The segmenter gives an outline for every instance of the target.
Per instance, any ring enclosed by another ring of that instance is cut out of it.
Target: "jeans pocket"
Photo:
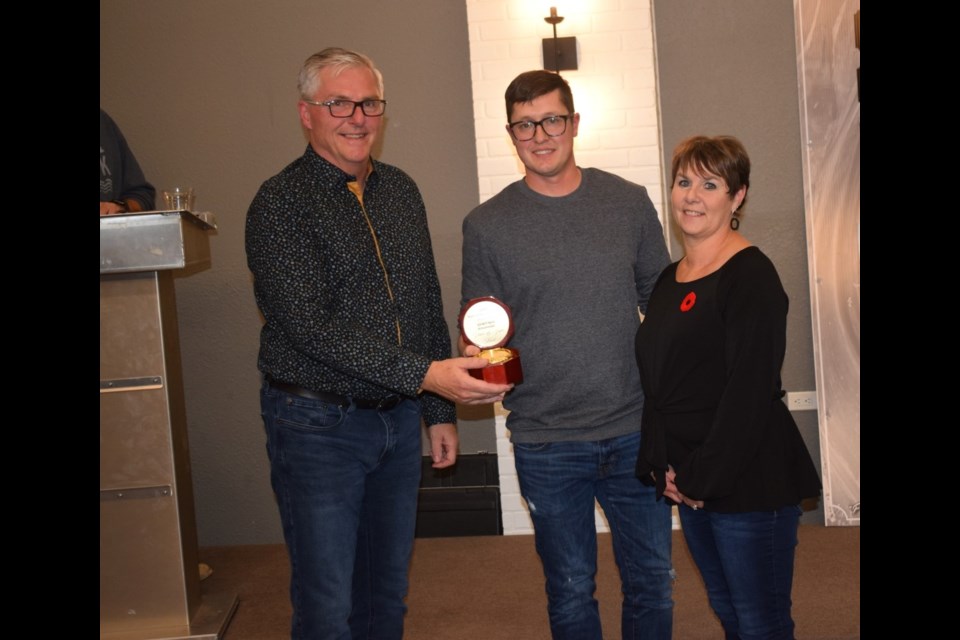
[[[280,426],[306,432],[328,431],[342,425],[347,415],[347,410],[339,405],[283,393],[277,405],[276,424]]]
[[[514,450],[520,450],[526,452],[535,453],[542,452],[549,448],[551,443],[547,442],[542,442],[538,443],[513,443]]]

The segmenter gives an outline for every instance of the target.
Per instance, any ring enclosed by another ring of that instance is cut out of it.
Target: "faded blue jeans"
[[[513,444],[521,492],[528,505],[535,529],[536,547],[544,567],[551,632],[555,640],[602,640],[602,634],[597,602],[594,597],[597,562],[597,543],[595,523],[595,500],[599,502],[610,526],[615,556],[622,583],[622,636],[625,640],[670,639],[672,630],[671,510],[663,501],[657,501],[654,488],[644,486],[634,474],[641,434],[636,433],[601,441]]]
[[[791,591],[800,507],[793,505],[770,511],[738,513],[720,513],[692,509],[682,504],[679,508],[683,531],[687,544],[704,580],[712,608],[719,618],[727,640],[792,640],[794,636],[794,623],[791,616]]]
[[[412,551],[421,468],[421,440],[419,403],[406,399],[390,411],[348,409],[280,391],[265,384],[260,396],[271,469],[271,481],[276,496],[291,564],[292,638],[297,640],[398,639],[402,637],[409,564]]]

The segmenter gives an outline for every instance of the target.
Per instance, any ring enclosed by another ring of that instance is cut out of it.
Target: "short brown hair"
[[[511,116],[513,106],[519,103],[528,103],[539,97],[550,93],[556,90],[560,90],[560,97],[563,104],[572,115],[575,111],[572,91],[566,80],[558,74],[543,70],[535,70],[520,74],[511,82],[505,93],[506,112],[508,123]]]
[[[750,167],[750,160],[744,146],[737,138],[730,136],[707,137],[702,135],[686,138],[676,148],[673,153],[671,184],[675,182],[677,174],[682,170],[692,170],[698,173],[718,176],[726,182],[729,195],[733,195],[745,187],[749,189]],[[744,198],[734,215],[739,216],[746,202],[746,192]]]

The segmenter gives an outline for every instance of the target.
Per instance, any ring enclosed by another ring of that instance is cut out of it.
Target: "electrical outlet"
[[[818,407],[816,391],[802,391],[800,392],[787,392],[785,399],[785,403],[790,411],[795,411],[816,410]]]

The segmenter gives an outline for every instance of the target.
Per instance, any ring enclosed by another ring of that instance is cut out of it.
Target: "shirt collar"
[[[321,156],[308,144],[304,156],[307,160],[317,171],[321,179],[325,180],[330,186],[343,185],[356,180],[356,176],[349,174],[331,163]],[[377,172],[379,162],[370,157],[367,165],[366,184],[370,184]]]

